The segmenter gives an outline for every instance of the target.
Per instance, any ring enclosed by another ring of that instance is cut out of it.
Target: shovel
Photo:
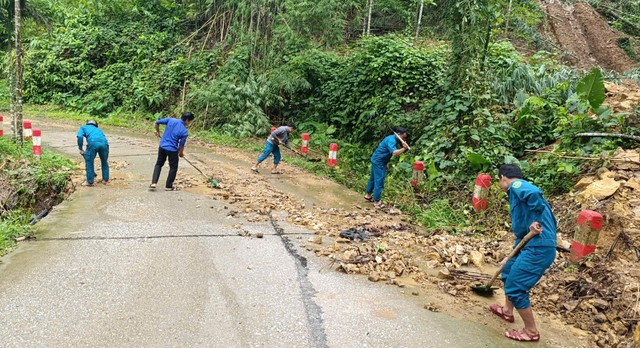
[[[205,174],[186,157],[183,157],[188,163],[207,179],[207,180],[212,186],[213,187],[218,187],[219,183],[215,180],[209,177]]]
[[[473,291],[482,296],[492,296],[494,292],[497,288],[493,287],[492,286],[495,281],[500,274],[505,264],[518,253],[527,242],[537,234],[534,232],[529,232],[518,244],[513,250],[507,257],[504,262],[496,272],[490,281],[485,285],[481,285],[472,287]]]

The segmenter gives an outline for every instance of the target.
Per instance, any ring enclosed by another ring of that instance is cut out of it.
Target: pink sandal
[[[531,334],[527,332],[525,328],[524,328],[520,330],[512,330],[505,332],[505,336],[510,339],[523,342],[536,342],[540,340],[540,336],[539,332],[534,334]]]
[[[510,323],[513,323],[515,319],[513,315],[506,314],[505,315],[503,306],[502,306],[498,304],[493,304],[488,307],[490,311],[506,321]]]

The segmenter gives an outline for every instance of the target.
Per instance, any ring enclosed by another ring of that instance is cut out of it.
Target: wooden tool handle
[[[410,148],[408,144],[394,131],[393,132],[397,138],[403,145],[406,145],[408,151],[409,149],[410,151]]]
[[[528,241],[536,235],[537,234],[533,232],[529,232],[516,246],[512,251],[507,257],[503,264],[502,264],[496,272],[493,277],[487,284],[485,287],[488,289],[492,286],[495,281],[508,261],[515,256]]]

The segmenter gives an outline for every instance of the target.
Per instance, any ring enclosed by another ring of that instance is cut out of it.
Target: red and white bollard
[[[485,210],[487,206],[488,201],[487,199],[491,182],[491,176],[488,174],[478,174],[475,184],[472,201],[473,206],[476,211]]]
[[[41,139],[41,130],[39,129],[33,129],[33,135],[32,139],[33,149],[33,155],[36,157],[40,158],[42,154]]]
[[[309,150],[308,146],[310,137],[308,133],[303,133],[302,136],[302,143],[300,152],[303,154],[308,154],[308,150]]]
[[[602,227],[603,218],[602,215],[597,212],[589,210],[584,210],[579,213],[576,223],[576,229],[571,246],[570,259],[573,261],[577,261],[587,256],[595,251],[600,231]]]
[[[0,137],[4,136],[3,135],[3,129],[4,125],[3,116],[0,115]]]
[[[33,134],[32,131],[32,126],[31,121],[26,120],[24,121],[23,122],[23,139],[25,140],[29,140],[31,139]]]
[[[337,164],[337,156],[338,144],[336,143],[331,143],[329,148],[329,152],[328,161],[327,163],[329,167],[335,167]]]
[[[411,185],[413,186],[417,186],[418,184],[419,183],[423,181],[424,173],[424,163],[421,161],[415,161],[413,165],[413,169]]]

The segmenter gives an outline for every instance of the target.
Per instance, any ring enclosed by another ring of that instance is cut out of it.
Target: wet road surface
[[[91,188],[81,187],[38,225],[38,239],[21,243],[16,252],[0,259],[0,347],[509,347],[522,346],[501,337],[501,332],[487,329],[484,325],[425,310],[416,298],[399,292],[396,288],[369,282],[363,277],[348,276],[326,267],[328,260],[316,257],[299,246],[314,233],[286,223],[283,213],[275,212],[273,221],[253,223],[228,215],[230,207],[204,194],[186,191],[171,192],[147,190],[156,155],[157,140],[110,134],[110,157],[115,161],[126,161],[126,165],[113,167],[111,184]],[[74,127],[41,124],[44,144],[70,156],[77,156]],[[232,226],[240,222],[251,234],[262,233],[264,238],[241,236]],[[185,162],[181,161],[179,173],[199,174]],[[169,169],[165,166],[160,181],[162,185]]]

